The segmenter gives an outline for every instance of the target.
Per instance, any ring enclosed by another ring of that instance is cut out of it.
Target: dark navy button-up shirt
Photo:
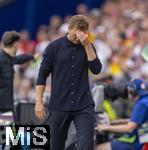
[[[9,110],[13,110],[13,85],[14,71],[13,66],[17,64],[22,64],[26,62],[34,59],[35,58],[31,55],[24,54],[13,57],[12,57],[5,52],[4,50],[0,50],[0,112],[1,110],[5,111]]]
[[[51,74],[51,95],[50,99],[49,108],[51,110],[66,111],[75,110],[79,110],[89,105],[94,104],[91,93],[89,89],[88,70],[89,69],[90,69],[92,73],[97,74],[101,71],[102,66],[97,56],[93,61],[88,61],[87,56],[85,49],[82,45],[83,44],[74,44],[65,36],[63,37],[58,39],[50,43],[45,50],[39,71],[38,77],[36,85],[44,85],[46,84],[46,80],[49,75],[50,72]]]

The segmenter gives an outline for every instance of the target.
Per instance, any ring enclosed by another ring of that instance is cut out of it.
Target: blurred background
[[[0,0],[0,19],[2,22],[0,25],[0,35],[2,35],[3,31],[8,30],[20,30],[25,28],[26,29],[31,33],[31,37],[35,38],[36,32],[38,28],[41,24],[48,24],[49,22],[49,18],[54,15],[58,15],[59,16],[63,19],[68,15],[72,15],[76,13],[76,8],[80,2],[86,4],[89,9],[96,7],[100,7],[105,1],[106,0],[73,0],[75,1],[69,0],[60,0],[62,1],[54,0],[43,0],[45,1],[39,0]]]
[[[29,62],[21,66],[16,66],[15,69],[16,73],[14,83],[15,102],[34,102],[35,98],[35,93],[34,89],[40,63],[42,59],[42,55],[47,45],[53,40],[66,34],[67,32],[68,22],[71,16],[75,14],[82,14],[88,17],[91,24],[89,36],[90,40],[95,46],[98,56],[102,62],[103,68],[101,72],[97,77],[89,73],[91,85],[98,82],[111,83],[124,83],[132,78],[140,78],[148,81],[148,63],[141,56],[141,51],[148,48],[148,0],[72,0],[43,0],[19,0],[0,0],[0,36],[7,30],[18,30],[21,34],[21,43],[17,54],[28,53],[33,54],[39,52],[40,54],[40,59],[35,62]],[[129,117],[132,105],[129,105],[129,101],[118,100],[113,103],[111,102],[104,101],[104,107],[109,114],[110,119],[113,120],[117,118],[124,118]],[[50,94],[50,77],[49,77],[45,95],[45,101],[49,100]]]

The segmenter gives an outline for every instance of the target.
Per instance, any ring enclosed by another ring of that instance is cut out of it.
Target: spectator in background
[[[86,14],[88,14],[88,6],[85,4],[79,4],[76,9],[76,14],[88,15]]]
[[[21,85],[20,86],[19,91],[16,96],[17,96],[16,99],[17,100],[18,98],[19,102],[23,101],[21,102],[34,102],[34,98],[35,94],[34,96],[35,90],[34,92],[33,85],[34,81],[30,79],[24,79],[22,80],[21,81]]]
[[[116,80],[120,81],[124,74],[123,73],[122,67],[120,63],[121,63],[121,61],[119,56],[116,52],[116,54],[114,54],[111,58],[110,62],[108,66],[108,74],[110,74],[114,79],[115,80]]]
[[[36,43],[33,39],[32,41],[31,37],[29,31],[28,31],[24,29],[25,30],[21,30],[20,34],[21,36],[19,48],[17,52],[17,54],[24,54],[28,53],[31,54],[31,55],[35,53],[35,49]],[[18,75],[19,77],[15,79],[19,79],[18,80],[20,79],[19,86],[21,86],[20,83],[21,85],[21,80],[26,77],[25,74],[26,74],[26,70],[30,69],[32,65],[32,62],[29,61],[25,63],[20,66],[15,67],[17,77]],[[41,53],[38,53],[38,57],[40,57],[39,54]],[[35,74],[30,75],[29,73],[30,77],[33,77],[31,76]],[[39,59],[35,60],[38,61],[39,61]],[[34,60],[33,65],[35,62]]]
[[[58,31],[58,30],[62,23],[62,20],[60,16],[56,15],[55,15],[51,17],[49,21],[49,31]]]
[[[25,64],[25,65],[18,69],[21,71],[23,78],[26,78],[25,82],[26,80],[26,83],[28,78],[29,82],[31,80],[32,82],[32,79],[34,83],[36,78],[37,78],[37,74],[40,64],[40,63],[42,59],[42,55],[44,51],[44,50],[50,42],[49,39],[48,30],[48,26],[46,25],[41,25],[38,30],[36,37],[37,45],[36,43],[35,53],[38,53],[39,55],[39,56],[38,60],[37,60],[32,63]],[[35,86],[31,87],[34,88],[34,87]],[[22,86],[21,84],[20,86]]]
[[[48,26],[44,25],[41,25],[38,30],[37,33],[37,43],[35,51],[41,54],[42,56],[43,52],[49,43],[50,42],[49,39],[48,30]]]
[[[96,33],[97,35],[94,41],[94,46],[96,47],[96,51],[98,55],[99,56],[101,61],[103,65],[102,72],[106,74],[108,70],[108,67],[109,63],[108,65],[109,60],[111,57],[112,51],[110,47],[107,42],[106,31],[105,31],[106,29],[102,26],[98,27],[97,27],[95,35]]]
[[[62,37],[63,36],[67,33],[68,33],[68,23],[71,17],[71,15],[68,15],[64,17],[64,23],[60,26],[59,31]]]
[[[27,30],[23,30],[20,32],[21,36],[20,45],[19,49],[19,53],[28,53],[33,54],[35,49],[35,42],[34,41],[30,39],[30,34]]]

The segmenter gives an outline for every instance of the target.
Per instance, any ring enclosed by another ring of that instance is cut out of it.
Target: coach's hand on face
[[[44,119],[46,114],[45,111],[45,107],[43,103],[40,103],[36,102],[35,109],[35,115],[38,119],[43,120]]]
[[[81,31],[76,31],[76,35],[77,37],[85,48],[87,46],[90,44],[88,37],[88,33],[87,32],[85,33]]]

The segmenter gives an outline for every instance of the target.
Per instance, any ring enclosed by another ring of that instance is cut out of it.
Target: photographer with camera
[[[111,143],[111,146],[112,150],[140,150],[142,147],[142,145],[139,140],[138,131],[141,128],[142,124],[146,123],[148,120],[148,95],[147,86],[145,82],[140,79],[136,79],[132,81],[129,81],[127,85],[127,90],[129,99],[136,101],[133,109],[132,114],[129,120],[123,124],[119,125],[99,125],[95,128],[99,131],[102,132],[106,131],[118,133],[123,133],[125,134],[116,141]]]

